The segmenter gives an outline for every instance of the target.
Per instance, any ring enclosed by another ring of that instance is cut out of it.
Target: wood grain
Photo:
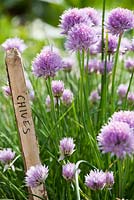
[[[37,139],[35,133],[34,125],[31,112],[29,101],[29,97],[26,85],[22,64],[21,56],[17,49],[11,49],[6,52],[6,63],[7,71],[10,87],[12,94],[12,98],[16,119],[18,130],[21,146],[22,153],[24,161],[25,171],[26,171],[32,166],[39,164],[41,164],[39,156],[39,151]],[[31,193],[41,197],[44,197],[44,199],[48,199],[47,194],[44,188],[43,184],[35,188],[28,188]],[[29,199],[32,200],[39,200],[39,198],[32,195],[29,195]]]

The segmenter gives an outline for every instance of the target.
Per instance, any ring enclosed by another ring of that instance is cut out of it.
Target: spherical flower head
[[[118,95],[121,99],[125,98],[127,92],[128,86],[124,84],[120,84],[117,89],[117,93]]]
[[[106,40],[106,36],[105,35],[104,41],[104,49],[106,52],[106,48],[105,47],[106,47],[106,43],[108,42],[108,45],[107,50],[108,54],[114,54],[115,53],[117,48],[118,40],[117,36],[113,35],[109,33],[108,36],[108,41]],[[97,49],[98,53],[102,53],[102,41],[101,38],[97,45]]]
[[[73,140],[74,139],[70,137],[67,137],[63,138],[60,142],[59,151],[60,149],[60,156],[59,160],[63,160],[65,156],[69,156],[72,155],[75,150],[74,151],[75,145]]]
[[[33,72],[35,76],[40,77],[42,76],[46,78],[47,79],[49,77],[54,77],[57,71],[59,71],[62,67],[62,62],[61,58],[57,52],[55,52],[50,48],[51,49],[45,48],[47,49],[43,49],[40,54],[36,55],[38,56],[33,60]]]
[[[99,71],[99,61],[95,59],[93,59],[89,61],[88,65],[88,69],[89,73],[95,72],[96,73],[100,72]]]
[[[115,53],[117,48],[118,40],[117,42],[117,37],[111,34],[109,34],[108,37],[108,53],[111,54]],[[105,42],[106,44],[106,39]]]
[[[2,89],[6,97],[7,96],[11,96],[11,91],[9,86],[7,85],[5,86],[3,86]]]
[[[133,72],[134,70],[134,59],[130,58],[129,58],[125,61],[125,65],[126,69],[130,72]]]
[[[60,27],[61,27],[63,31],[62,30],[62,34],[68,34],[68,32],[75,24],[79,24],[85,22],[85,13],[83,16],[83,13],[77,8],[72,8],[74,9],[70,9],[65,11],[64,12],[61,16],[60,19],[61,17],[60,22],[61,22]]]
[[[74,64],[73,60],[70,58],[64,58],[62,62],[63,70],[66,72],[71,72],[73,64]]]
[[[62,97],[62,101],[64,105],[68,106],[72,104],[74,98],[73,94],[69,89],[65,89],[63,92]]]
[[[133,12],[127,9],[121,8],[116,8],[112,10],[109,15],[108,20],[108,29],[112,34],[117,35],[121,34],[125,31],[132,29],[134,26],[134,16]]]
[[[108,124],[108,125],[103,126],[100,133],[97,138],[100,149],[101,151],[102,149],[102,153],[106,153],[110,152],[112,154],[110,155],[115,155],[119,158],[121,159],[125,157],[127,154],[130,155],[134,153],[134,136],[132,132],[132,131],[127,123],[115,121],[113,121]]]
[[[53,82],[52,80],[52,86],[51,84],[52,90],[54,97],[60,97],[62,94],[64,90],[64,85],[63,81],[58,80],[54,80]]]
[[[96,43],[90,46],[89,53],[90,51],[90,55],[96,55],[101,52],[99,48],[98,49],[98,44],[99,42]]]
[[[62,176],[68,181],[72,181],[74,179],[75,175],[75,171],[76,165],[73,163],[68,163],[65,165],[63,165],[62,170]]]
[[[113,186],[114,182],[114,177],[113,172],[108,172],[104,173],[106,174],[106,187],[111,188]]]
[[[30,187],[32,187],[33,188],[38,186],[43,183],[46,179],[48,175],[48,167],[41,165],[38,165],[30,167],[26,173],[25,181],[27,186]]]
[[[93,190],[102,190],[104,187],[106,183],[106,177],[105,173],[101,170],[102,171],[96,170],[91,170],[90,173],[85,176],[85,182],[86,186]]]
[[[89,98],[89,99],[92,103],[96,103],[99,102],[97,101],[101,99],[100,98],[99,94],[97,90],[93,90],[90,95]]]
[[[134,102],[134,92],[129,92],[127,98],[128,102],[131,104],[133,104]]]
[[[117,121],[118,122],[122,122],[127,123],[130,127],[131,128],[133,129],[134,127],[134,111],[121,111],[123,110],[116,112],[112,115],[111,120],[111,121],[116,122]]]
[[[91,23],[93,23],[91,24],[96,26],[100,24],[100,17],[98,11],[96,9],[89,7],[85,8],[82,8],[81,10],[83,13],[83,15],[86,15],[87,24],[89,21],[89,25]]]
[[[65,44],[65,45],[68,50],[75,51],[79,51],[83,50],[87,51],[89,49],[92,44],[96,43],[98,38],[97,35],[95,28],[91,27],[90,27],[87,25],[83,23],[84,24],[76,24],[68,33],[67,40]]]
[[[9,164],[14,158],[15,156],[15,152],[13,151],[9,148],[1,150],[0,151],[0,161],[5,164]]]
[[[112,71],[113,63],[114,62],[108,61],[107,60],[106,65],[104,61],[100,61],[98,66],[98,70],[100,74],[104,74],[105,68],[105,64],[106,66],[106,73],[108,73]]]
[[[15,48],[20,52],[22,53],[27,47],[24,43],[24,41],[16,37],[14,38],[10,38],[5,41],[2,45],[2,47],[3,47],[5,51]]]

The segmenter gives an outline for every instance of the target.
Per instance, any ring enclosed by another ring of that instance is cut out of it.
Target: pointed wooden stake
[[[20,53],[15,49],[11,49],[6,52],[6,64],[10,87],[12,94],[12,98],[16,120],[18,128],[19,135],[21,146],[22,153],[24,161],[25,168],[25,172],[26,171],[32,166],[39,164],[41,164],[39,156],[39,152],[38,143],[36,138],[34,126],[31,111],[29,102],[29,98],[27,90],[23,71],[21,57]],[[49,198],[47,198],[47,193],[44,188],[43,184],[35,188],[29,188],[29,193],[33,194],[29,195],[29,199],[32,200],[39,200],[39,198],[34,196],[33,195],[35,195],[44,198],[45,200]]]

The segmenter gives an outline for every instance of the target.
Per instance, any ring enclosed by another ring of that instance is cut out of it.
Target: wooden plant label
[[[21,56],[17,49],[11,49],[6,52],[6,64],[10,87],[12,94],[12,98],[16,120],[18,128],[19,136],[21,145],[23,160],[24,158],[25,171],[26,171],[32,166],[34,166],[41,163],[40,161],[38,143],[36,138],[34,126],[30,107],[28,93],[26,85],[22,66]],[[44,188],[43,184],[35,188],[29,188],[29,192],[42,198],[47,199],[47,193]],[[32,200],[39,200],[39,198],[35,196],[31,195],[29,195],[29,199]]]

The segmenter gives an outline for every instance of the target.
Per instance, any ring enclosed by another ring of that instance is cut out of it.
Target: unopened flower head
[[[48,112],[52,111],[51,110],[51,100],[49,95],[48,94],[45,100],[46,110]],[[56,104],[56,98],[54,98],[54,107]]]
[[[99,101],[100,99],[100,98],[99,94],[97,90],[93,90],[90,95],[89,98],[89,100],[93,103],[95,103]]]
[[[30,167],[26,173],[25,181],[27,186],[30,187],[34,188],[35,187],[36,187],[45,181],[48,175],[48,167],[41,165],[38,165]]]
[[[59,160],[63,160],[65,156],[69,156],[72,155],[75,150],[74,151],[75,145],[73,140],[74,139],[70,137],[67,137],[63,138],[60,142],[59,151],[60,149],[60,156]]]
[[[38,77],[42,76],[46,78],[47,79],[49,77],[54,77],[57,71],[59,71],[62,67],[62,62],[61,58],[57,52],[55,52],[50,48],[45,48],[47,49],[43,49],[40,54],[38,54],[36,58],[33,61],[33,71],[34,75]]]
[[[125,61],[125,65],[126,69],[130,72],[133,72],[134,70],[134,59],[130,58],[129,58]]]
[[[93,190],[101,190],[105,187],[106,181],[106,177],[105,173],[101,170],[102,171],[96,170],[91,170],[90,173],[85,176],[85,182],[86,186]]]
[[[11,91],[9,86],[7,85],[5,86],[2,87],[2,88],[5,95],[6,96],[11,96]]]
[[[113,186],[114,182],[114,177],[113,172],[105,172],[106,176],[106,187],[111,188]]]
[[[96,72],[96,73],[99,72],[99,60],[93,59],[91,59],[88,64],[88,69],[89,73]]]
[[[128,154],[128,155],[132,155],[134,152],[134,136],[130,127],[127,123],[116,121],[115,120],[102,127],[101,131],[97,138],[100,149],[101,151],[102,149],[102,153],[111,153],[111,155],[116,155],[117,157],[122,159],[123,158]]]
[[[134,26],[134,16],[133,12],[127,9],[121,8],[116,8],[112,10],[109,15],[108,20],[108,29],[111,33],[116,35],[121,34],[125,31],[132,29]]]
[[[24,43],[24,41],[16,37],[15,38],[11,38],[6,40],[2,45],[3,48],[5,48],[3,49],[7,51],[8,50],[15,48],[20,52],[23,52],[27,47]]]
[[[72,8],[74,9],[70,9],[65,11],[64,12],[61,16],[60,23],[61,21],[60,27],[61,27],[63,31],[62,30],[62,34],[68,34],[68,32],[75,24],[79,24],[85,22],[85,14],[84,16],[80,9],[76,8]]]
[[[124,37],[123,37],[121,41],[120,48],[120,52],[121,54],[125,54],[127,52],[131,50],[131,42],[128,38]]]
[[[104,74],[105,68],[106,66],[106,73],[108,73],[112,71],[113,63],[114,62],[108,61],[105,63],[104,61],[102,62],[100,61],[98,65],[98,70],[100,74]]]
[[[62,101],[64,105],[69,106],[71,104],[72,104],[74,98],[73,94],[69,89],[65,89],[63,92],[62,97]]]
[[[26,86],[27,86],[28,91],[30,99],[32,102],[34,100],[35,96],[34,90],[31,82],[29,79],[27,74],[25,73]]]
[[[100,17],[98,11],[96,9],[89,7],[85,8],[82,8],[81,10],[83,13],[83,15],[86,15],[87,24],[91,25],[89,24],[93,23],[91,24],[96,26],[99,25],[100,21]]]
[[[117,37],[112,35],[113,34],[108,34],[108,53],[110,54],[111,53],[112,54],[116,51],[117,47],[117,42],[118,44],[117,39]],[[106,44],[106,41],[105,42]]]
[[[68,50],[75,51],[79,51],[83,50],[87,51],[90,47],[92,44],[96,43],[98,38],[97,35],[95,28],[91,27],[90,27],[87,25],[83,23],[84,24],[76,24],[68,33],[67,40],[65,45]]]
[[[53,80],[52,83],[52,90],[54,97],[60,97],[62,94],[64,90],[64,85],[63,81],[57,80]]]
[[[131,42],[131,46],[130,50],[133,51],[134,51],[134,37]]]
[[[14,158],[15,156],[15,152],[13,151],[9,148],[1,150],[0,151],[0,161],[5,164],[9,164]]]
[[[70,72],[72,69],[74,63],[72,59],[70,58],[64,58],[62,63],[63,69],[65,72]]]
[[[76,165],[73,163],[68,163],[64,165],[63,164],[62,170],[62,174],[64,178],[68,181],[72,181],[74,179],[75,175],[75,171]]]
[[[131,104],[133,104],[134,102],[134,92],[129,92],[127,98],[128,102]]]
[[[117,42],[117,37],[116,36],[109,33],[108,36],[108,41],[107,41],[106,41],[106,37],[104,40],[104,48],[106,52],[106,42],[107,42],[108,42],[108,47],[107,46],[108,49],[107,50],[108,54],[112,54],[116,52],[118,41]],[[98,44],[98,52],[101,53],[102,51],[102,40],[100,40]]]
[[[90,46],[90,50],[89,48],[90,55],[96,55],[101,52],[99,48],[98,49],[99,42],[96,43]]]
[[[117,89],[117,93],[118,95],[121,99],[125,98],[127,92],[128,86],[124,84],[120,84]]]
[[[123,110],[116,112],[112,115],[111,120],[111,121],[116,122],[116,121],[119,122],[123,122],[127,123],[130,127],[130,128],[134,129],[134,111],[121,111]]]

